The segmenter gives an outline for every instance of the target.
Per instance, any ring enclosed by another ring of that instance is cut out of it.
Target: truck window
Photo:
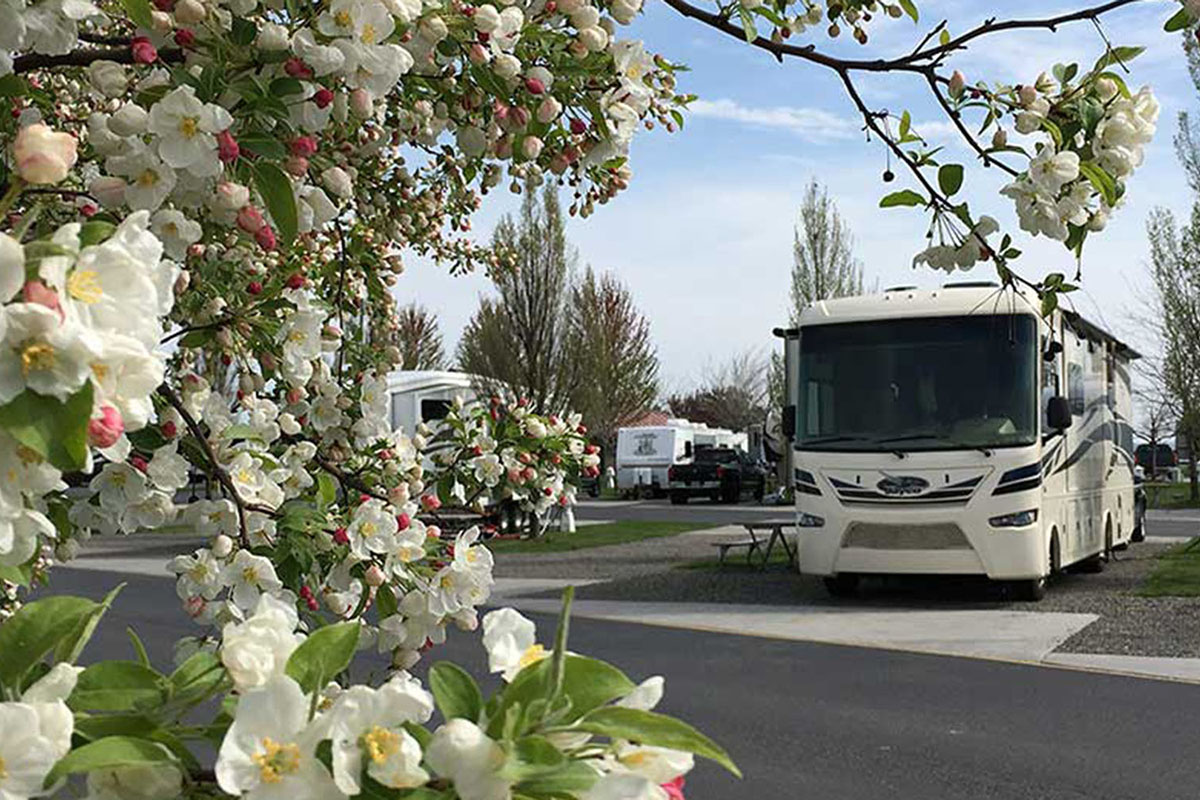
[[[696,461],[699,463],[714,463],[723,464],[736,463],[738,460],[738,451],[727,448],[704,448],[696,450]]]

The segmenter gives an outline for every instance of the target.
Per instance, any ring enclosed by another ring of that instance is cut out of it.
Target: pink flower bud
[[[219,159],[226,164],[237,160],[240,154],[240,147],[228,129],[217,134],[218,151]]]
[[[520,106],[513,106],[510,110],[508,117],[509,124],[512,129],[517,130],[524,128],[528,123],[530,118],[530,114],[528,110]]]
[[[263,287],[262,283],[258,281],[251,281],[247,286],[246,290],[248,294],[256,296],[262,293]]]
[[[349,100],[350,112],[360,119],[364,119],[370,116],[373,112],[373,103],[371,95],[366,89],[359,88],[354,90],[350,93]]]
[[[14,144],[13,153],[18,173],[25,181],[35,184],[54,184],[63,180],[77,161],[77,144],[75,138],[67,133],[55,131],[40,122],[20,128]]]
[[[296,177],[301,177],[305,175],[309,168],[309,162],[307,158],[300,156],[290,156],[284,163],[285,170],[290,174]]]
[[[468,57],[472,64],[479,65],[485,64],[488,60],[488,52],[481,43],[476,42],[471,45],[468,51]]]
[[[304,287],[306,283],[306,279],[305,276],[299,273],[294,273],[287,279],[286,284],[289,289],[300,289]]]
[[[166,439],[173,439],[177,434],[177,427],[175,422],[169,420],[160,425],[160,431]]]
[[[440,508],[442,504],[439,498],[435,495],[431,494],[421,496],[421,505],[425,510],[430,512],[435,511]]]
[[[24,302],[41,305],[58,313],[61,321],[65,316],[57,292],[40,281],[29,281],[24,286],[22,291]]]
[[[684,782],[684,776],[680,775],[673,780],[667,783],[661,784],[661,788],[665,791],[668,800],[687,800],[683,794]]]
[[[251,205],[245,205],[238,211],[237,218],[237,224],[239,228],[248,233],[255,234],[264,227],[265,221],[260,211]]]
[[[100,415],[90,420],[88,426],[88,440],[91,445],[98,448],[105,448],[110,447],[117,442],[124,430],[123,420],[119,411],[111,405],[103,405],[100,410]]]
[[[313,136],[300,136],[291,141],[289,148],[292,155],[306,158],[316,153],[317,149],[317,142]]]
[[[1036,87],[1032,85],[1021,85],[1018,90],[1018,95],[1021,103],[1026,106],[1031,104],[1038,98],[1038,92]]]
[[[405,530],[409,528],[411,523],[410,516],[406,513],[402,513],[397,516],[398,525],[400,530]]]
[[[137,36],[131,40],[131,48],[133,59],[136,63],[147,64],[151,64],[158,60],[158,54],[157,50],[147,37]]]
[[[570,123],[571,134],[580,135],[584,133],[588,130],[588,125],[583,119],[577,118],[573,118]]]
[[[338,528],[333,534],[333,541],[340,545],[348,545],[350,542],[348,534],[345,528]]]
[[[214,556],[222,559],[228,557],[232,552],[234,548],[233,540],[228,536],[224,534],[220,534],[214,538],[211,548]]]
[[[189,29],[181,28],[176,30],[173,37],[176,44],[183,49],[190,49],[194,47],[195,41],[195,34]]]
[[[542,81],[536,78],[527,78],[525,81],[525,87],[531,94],[540,95],[545,92],[545,87]]]
[[[334,93],[327,88],[321,88],[313,95],[312,100],[318,108],[323,109],[329,106],[334,100]]]
[[[291,77],[299,79],[312,79],[314,72],[302,59],[293,56],[285,61],[284,66],[285,73]]]
[[[544,144],[540,138],[535,136],[527,136],[522,142],[522,152],[526,159],[531,160],[536,160],[542,151]]]
[[[207,604],[206,600],[200,596],[194,596],[187,598],[184,602],[184,608],[189,617],[196,618],[203,614],[206,608]]]
[[[380,586],[386,581],[386,577],[382,569],[376,564],[372,564],[366,571],[364,575],[364,579],[369,586],[376,587]]]
[[[546,98],[539,104],[536,115],[539,122],[547,124],[553,121],[562,112],[562,104],[555,98],[551,96]]]
[[[271,226],[264,224],[254,235],[257,244],[263,249],[269,251],[276,249],[277,243],[276,237]]]
[[[965,77],[961,71],[955,69],[949,81],[948,90],[951,97],[956,98],[962,94],[965,84]]]
[[[129,461],[130,465],[139,471],[145,473],[148,467],[148,463],[144,457],[137,454],[129,456]]]

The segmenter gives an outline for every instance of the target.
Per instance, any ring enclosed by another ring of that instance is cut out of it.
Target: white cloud
[[[747,107],[731,99],[703,100],[694,101],[689,107],[691,116],[727,120],[760,127],[783,129],[816,143],[850,138],[859,126],[855,121],[824,110],[815,108],[781,106],[767,107]]]

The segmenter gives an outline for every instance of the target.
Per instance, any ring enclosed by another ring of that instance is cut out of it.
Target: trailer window
[[[796,446],[802,449],[863,451],[880,450],[928,450],[1025,445],[1036,441],[1038,405],[1038,336],[1033,315],[970,315],[807,326],[801,333]]]
[[[1069,363],[1068,368],[1068,401],[1073,415],[1082,415],[1086,409],[1084,370],[1082,365],[1077,363]]]
[[[442,399],[426,399],[421,401],[421,421],[427,423],[444,419],[448,415],[452,405],[451,401]]]

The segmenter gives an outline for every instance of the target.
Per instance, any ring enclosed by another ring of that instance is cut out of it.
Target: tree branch
[[[210,476],[221,485],[237,508],[241,543],[245,549],[250,547],[246,516],[247,511],[254,511],[274,515],[274,510],[266,507],[246,503],[237,490],[228,473],[220,464],[206,436],[193,416],[187,411],[176,391],[165,382],[156,390],[180,415],[189,431],[198,443],[209,463],[207,470]]]
[[[96,61],[106,60],[121,64],[134,64],[133,50],[128,47],[114,49],[84,48],[60,55],[48,55],[37,53],[32,53],[19,56],[13,60],[13,73],[20,74],[36,70],[66,66],[80,66],[85,67]],[[176,48],[159,50],[159,60],[165,63],[181,63],[184,58],[183,50]]]
[[[927,73],[926,78],[933,94],[946,114],[950,118],[969,145],[977,152],[985,167],[996,165],[1011,176],[1016,177],[1021,173],[990,154],[981,146],[962,121],[960,112],[951,106],[939,88],[935,76],[931,73]]]

